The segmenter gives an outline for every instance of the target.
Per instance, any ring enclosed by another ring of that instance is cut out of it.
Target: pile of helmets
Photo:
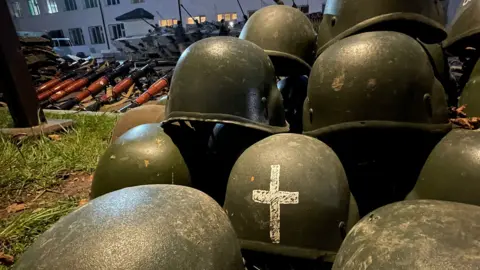
[[[480,269],[480,257],[480,132],[451,125],[451,117],[470,128],[476,120],[458,115],[480,116],[480,95],[476,89],[480,68],[478,49],[480,36],[480,0],[462,0],[452,23],[446,31],[444,9],[438,0],[327,0],[323,21],[316,30],[303,12],[287,5],[265,6],[249,18],[239,37],[212,37],[194,43],[182,54],[175,69],[166,105],[143,106],[127,113],[119,121],[113,135],[115,139],[99,161],[93,180],[90,202],[60,220],[31,246],[16,265],[16,269],[332,269]],[[446,56],[461,57],[464,61],[463,85],[451,80]],[[458,108],[458,100],[467,107]]]

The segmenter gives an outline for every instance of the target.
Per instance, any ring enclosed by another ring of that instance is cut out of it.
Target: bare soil
[[[93,175],[80,172],[76,172],[66,176],[66,179],[61,182],[56,186],[49,189],[44,189],[38,188],[34,190],[32,189],[23,191],[20,195],[8,198],[3,198],[0,201],[0,219],[5,219],[17,213],[27,209],[32,210],[42,207],[48,207],[54,205],[59,201],[72,198],[76,198],[82,201],[83,204],[87,199],[88,201]]]

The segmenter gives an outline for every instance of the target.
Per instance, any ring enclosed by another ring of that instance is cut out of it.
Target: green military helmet
[[[349,212],[357,209],[349,209],[350,193],[345,173],[339,159],[330,148],[319,140],[298,134],[278,134],[269,137],[249,147],[236,162],[229,177],[224,207],[239,238],[243,250],[286,256],[292,258],[330,260],[340,246],[348,223]]]
[[[274,65],[276,74],[280,76],[301,75],[308,75],[314,60],[316,35],[314,28],[310,20],[299,10],[295,8],[283,5],[271,5],[260,9],[251,16],[243,28],[239,38],[251,41],[264,49],[271,59]]]
[[[444,28],[445,20],[445,12],[439,0],[418,0],[414,1],[402,0],[328,0],[326,3],[325,13],[334,16],[329,20],[325,20],[320,28],[329,27],[334,38],[324,45],[324,40],[319,38],[317,56],[332,44],[343,38],[362,32],[384,30],[402,32],[414,37],[418,37],[423,41],[429,43],[437,43],[443,41],[447,36]]]
[[[407,197],[407,199],[431,199],[457,202],[478,205],[480,206],[480,183],[478,180],[480,176],[480,162],[478,154],[480,150],[480,131],[457,129],[452,131],[443,138],[432,151],[425,164],[414,188]]]
[[[329,14],[324,13],[323,16],[322,20],[319,25],[318,28],[317,40],[316,45],[317,49],[322,47],[331,40],[335,37],[331,26],[332,22],[332,20],[336,20],[336,19],[335,15]]]
[[[424,48],[429,58],[431,63],[434,70],[435,75],[439,81],[443,83],[443,82],[449,78],[449,70],[447,58],[445,55],[442,45],[439,43],[432,44],[428,44],[421,42],[420,43]]]
[[[219,123],[229,123],[257,129],[272,133],[288,131],[288,125],[285,120],[283,104],[281,94],[276,85],[275,72],[272,62],[261,48],[251,42],[231,37],[211,37],[199,41],[190,46],[182,55],[175,69],[171,84],[165,122],[167,124],[180,121],[199,121]]]
[[[449,25],[447,30],[448,34],[448,38],[444,42],[444,47],[450,52],[456,54],[465,49],[465,47],[476,47],[480,40],[480,1],[476,0],[462,0],[459,5],[455,14],[455,17]]]
[[[428,57],[421,45],[415,40],[406,35],[396,32],[379,31],[364,33],[352,36],[342,40],[327,49],[316,61],[309,78],[307,97],[304,104],[304,115],[303,119],[304,129],[308,134],[313,134],[316,130],[339,124],[348,125],[353,122],[378,121],[400,122],[422,124],[444,124],[448,123],[445,95],[443,88],[434,75],[433,69]],[[389,48],[386,51],[380,48]]]
[[[143,124],[158,123],[162,122],[165,118],[165,105],[144,105],[139,107],[128,110],[126,113],[119,117],[118,121],[117,121],[112,134],[111,142],[113,142],[126,132],[131,129],[135,127]]]
[[[95,198],[107,193],[124,188],[138,185],[157,184],[167,184],[190,185],[190,177],[189,170],[179,150],[168,135],[162,129],[159,124],[146,124],[135,127],[124,134],[109,147],[100,159],[95,172],[92,184],[91,197]]]
[[[442,86],[435,77],[429,58],[420,44],[414,39],[402,33],[396,32],[378,31],[358,34],[344,39],[331,46],[319,56],[313,67],[309,78],[307,94],[303,111],[303,124],[304,134],[318,138],[334,149],[344,165],[352,192],[356,199],[362,216],[374,209],[397,200],[403,199],[413,187],[420,171],[428,155],[435,145],[451,128],[448,117],[445,94]]]
[[[107,269],[150,269],[169,270],[173,269],[224,270],[244,270],[239,244],[234,231],[222,208],[212,199],[200,191],[187,187],[168,185],[147,185],[128,188],[113,192],[95,199],[61,219],[35,241],[27,250],[16,264],[13,269],[70,269],[74,270]]]
[[[480,84],[480,61],[477,61],[464,88],[463,89],[459,101],[459,105],[466,105],[464,112],[470,117],[480,117],[480,90],[479,92]]]
[[[335,260],[332,270],[355,270],[359,269],[378,270],[394,269],[399,270],[437,270],[478,269],[480,264],[480,248],[478,242],[480,235],[480,207],[466,204],[429,200],[417,200],[413,201],[404,201],[388,205],[374,211],[357,223],[344,240]]]
[[[433,68],[435,76],[444,88],[448,98],[448,105],[453,106],[457,106],[458,98],[457,88],[455,81],[451,77],[450,71],[450,67],[448,63],[448,58],[443,47],[441,43],[428,44],[421,42],[420,43],[424,48],[429,58]]]

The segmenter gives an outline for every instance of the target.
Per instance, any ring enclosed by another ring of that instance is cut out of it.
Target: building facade
[[[143,8],[156,17],[150,23],[165,26],[175,24],[179,18],[179,11],[177,0],[7,0],[17,31],[48,32],[55,37],[69,37],[74,45],[74,52],[97,53],[108,48],[107,40],[112,50],[113,48],[111,41],[120,37],[145,34],[152,28],[143,21],[127,22],[116,22],[115,18],[136,8]],[[243,20],[243,16],[236,0],[180,0],[186,9],[199,21],[217,21],[223,19],[227,21]],[[244,12],[248,15],[265,6],[275,4],[273,0],[240,0]],[[317,12],[322,10],[322,5],[327,0],[296,0],[295,3],[299,6],[303,6],[304,11],[310,12]],[[193,19],[185,11],[181,10],[183,24],[194,24]],[[102,5],[103,16],[107,30],[104,29],[99,5]],[[292,0],[284,0],[286,5],[292,5]]]
[[[179,11],[177,0],[6,0],[10,8],[14,23],[18,31],[43,32],[48,32],[55,37],[69,37],[74,45],[73,49],[74,53],[82,51],[87,54],[97,53],[108,48],[114,49],[111,41],[120,37],[146,34],[151,27],[143,21],[127,22],[116,22],[115,18],[136,8],[142,8],[154,15],[154,20],[149,21],[149,23],[167,26],[176,24],[179,17]],[[199,21],[217,21],[223,19],[227,21],[242,20],[242,14],[236,0],[180,0],[186,9]],[[273,0],[239,0],[246,14],[250,15],[255,11],[265,6],[275,4]],[[326,0],[295,0],[296,6],[303,6],[302,10],[307,13],[320,12]],[[460,3],[467,0],[443,0],[448,14],[448,21],[452,20],[456,9]],[[184,25],[194,24],[194,20],[182,8],[181,12]],[[99,5],[102,5],[103,15],[106,29],[104,29]],[[292,5],[292,0],[283,0],[286,5]]]

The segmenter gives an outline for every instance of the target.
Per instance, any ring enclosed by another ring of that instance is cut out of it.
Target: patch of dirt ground
[[[88,201],[93,175],[79,172],[68,175],[59,185],[58,185],[49,189],[44,189],[40,188],[27,190],[14,198],[0,201],[0,219],[5,219],[14,214],[26,210],[33,210],[42,207],[48,207],[54,205],[59,201],[72,198],[77,198],[82,205]]]

